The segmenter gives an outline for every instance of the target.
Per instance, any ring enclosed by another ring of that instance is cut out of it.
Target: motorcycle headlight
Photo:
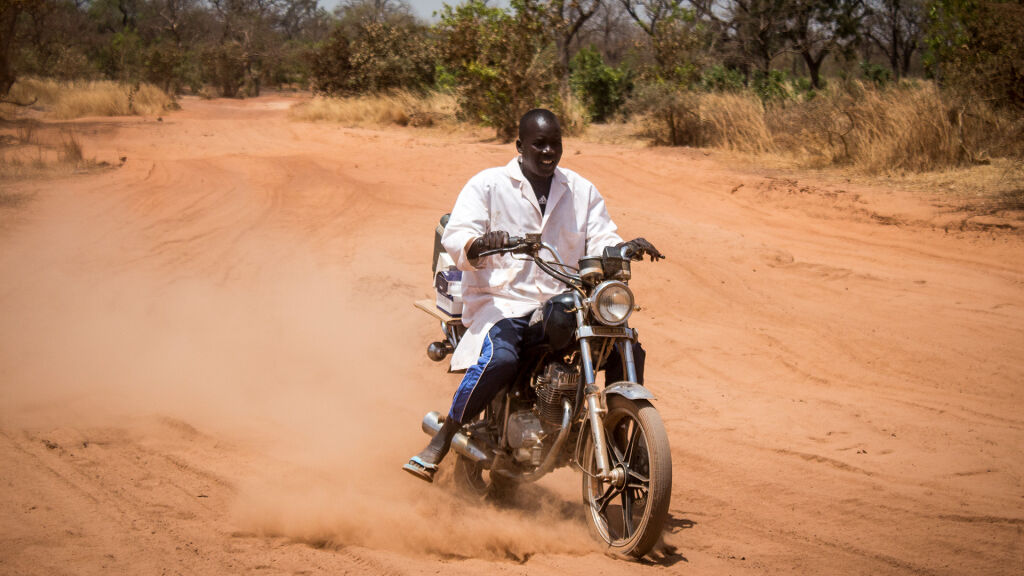
[[[591,297],[591,311],[598,321],[606,325],[621,325],[628,319],[634,309],[634,299],[631,291],[625,283],[618,281],[606,281],[596,287]]]

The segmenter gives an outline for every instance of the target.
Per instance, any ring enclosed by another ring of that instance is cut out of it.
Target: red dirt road
[[[430,293],[429,254],[436,220],[472,173],[508,161],[514,147],[436,131],[356,129],[288,121],[289,99],[261,98],[242,102],[185,100],[183,110],[162,118],[80,121],[75,128],[86,154],[123,167],[64,179],[0,184],[0,574],[321,574],[817,574],[1023,574],[1024,567],[1024,237],[1014,231],[949,228],[950,209],[925,196],[774,178],[700,151],[626,148],[567,140],[562,164],[595,181],[625,237],[644,235],[670,256],[664,262],[635,265],[636,325],[649,352],[648,382],[668,427],[674,463],[671,522],[658,558],[630,563],[605,556],[586,533],[576,474],[564,470],[523,491],[512,508],[499,509],[458,500],[446,475],[431,487],[401,472],[400,465],[427,439],[418,429],[423,412],[445,408],[458,380],[425,357],[437,327],[411,304]]]

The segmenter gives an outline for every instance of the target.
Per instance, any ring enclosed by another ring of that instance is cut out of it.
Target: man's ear
[[[516,145],[516,149],[519,154],[523,154],[522,144],[521,140],[517,138],[515,145]]]

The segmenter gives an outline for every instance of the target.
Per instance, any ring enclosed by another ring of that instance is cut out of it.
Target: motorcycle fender
[[[654,400],[655,396],[645,387],[636,383],[625,381],[621,381],[612,384],[604,389],[604,396],[615,394],[622,396],[630,400]]]

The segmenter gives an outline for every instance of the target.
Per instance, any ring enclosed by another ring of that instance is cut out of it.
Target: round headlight
[[[608,325],[620,325],[628,319],[634,309],[634,301],[632,293],[625,283],[618,281],[606,281],[595,288],[591,298],[591,311],[599,322]]]

